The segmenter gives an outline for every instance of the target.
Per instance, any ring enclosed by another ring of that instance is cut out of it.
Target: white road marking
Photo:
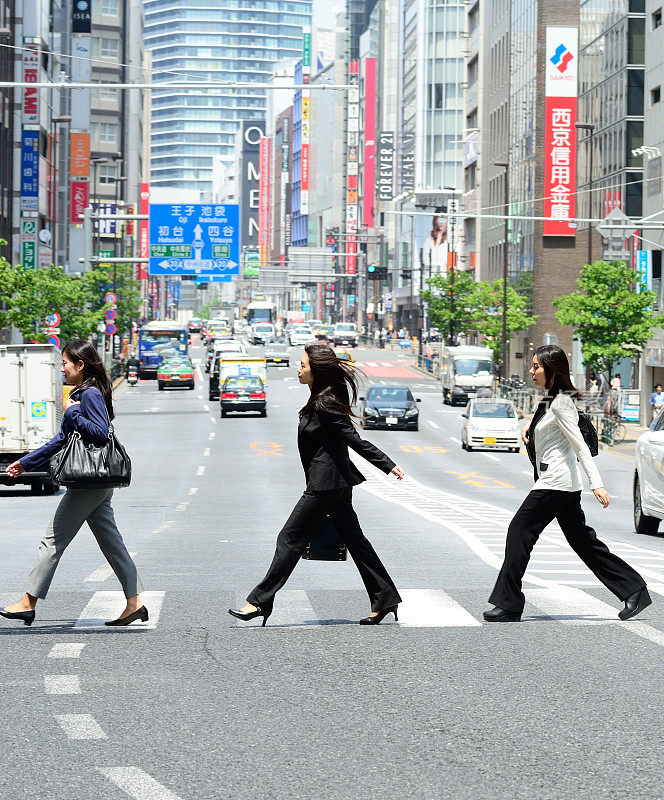
[[[556,586],[551,588],[540,588],[532,589],[527,592],[527,603],[533,605],[546,616],[567,624],[585,624],[589,622],[605,624],[616,624],[620,622],[617,618],[618,609],[579,589],[563,586]]]
[[[59,643],[52,646],[48,654],[48,658],[76,659],[80,657],[82,651],[86,644],[78,643]]]
[[[203,406],[203,410],[209,412],[210,410],[210,408],[208,404],[204,404]]]
[[[532,476],[532,471],[524,470],[522,470],[522,474],[530,476]]]
[[[193,495],[197,493],[198,491],[198,487],[191,487],[189,490],[189,495]]]
[[[97,769],[118,787],[135,800],[182,800],[179,796],[170,791],[142,770],[136,767],[109,767]]]
[[[433,421],[431,420],[427,420],[428,424],[433,428],[435,429],[439,429],[440,426]]]
[[[106,564],[100,567],[88,575],[84,580],[86,582],[102,582],[108,579],[113,574],[113,570],[110,565]],[[136,552],[130,552],[129,554],[132,559],[136,556]]]
[[[183,501],[179,503],[178,503],[175,508],[176,511],[185,511],[188,506],[189,502],[187,501]]]
[[[209,447],[204,449],[203,454],[204,457],[209,457],[211,452],[211,450]]]
[[[117,618],[125,606],[125,599],[122,591],[97,591],[92,597],[81,613],[74,625],[74,629],[100,628],[113,632],[152,629],[156,628],[159,619],[164,597],[164,591],[147,591],[141,593],[141,597],[148,610],[149,618],[147,622],[136,621],[127,626],[108,628],[103,624],[107,621]]]
[[[45,675],[44,677],[46,694],[57,695],[66,695],[81,694],[80,680],[78,675]]]
[[[305,590],[281,590],[279,594],[274,610],[267,623],[268,626],[300,627],[320,626],[320,621],[310,602]],[[242,607],[246,601],[244,597],[238,595],[238,607]],[[262,625],[263,618],[257,618],[252,624]],[[239,621],[237,627],[243,626],[247,624]]]
[[[456,444],[460,445],[462,444],[461,440],[455,437],[450,437],[451,441],[455,442]]]
[[[488,459],[497,462],[501,461],[499,460],[501,459],[491,454],[485,453],[481,453],[484,457]]]
[[[477,620],[451,597],[442,590],[420,589],[399,590],[403,601],[398,607],[399,625],[406,627],[480,627],[482,623]]]
[[[197,476],[203,476],[205,472],[206,468],[205,466],[199,466],[197,469]]]
[[[92,715],[88,714],[67,714],[63,715],[54,715],[69,740],[107,739],[107,735],[101,728]]]
[[[214,424],[216,424],[217,421],[215,417],[210,417],[211,422]]]
[[[198,400],[199,399],[203,399],[203,395],[202,394],[198,394],[200,395],[197,395]]]
[[[173,527],[174,521],[169,520],[161,523],[155,530],[153,533],[156,534],[162,533]]]
[[[209,440],[214,440],[215,436],[216,436],[216,432],[210,432],[209,435]]]

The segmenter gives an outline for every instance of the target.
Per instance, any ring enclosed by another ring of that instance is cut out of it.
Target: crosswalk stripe
[[[276,626],[293,627],[308,627],[320,625],[321,621],[310,602],[306,590],[283,590],[277,595],[274,610],[267,624],[272,627]],[[245,604],[246,600],[238,594],[237,603],[240,608]],[[263,618],[259,617],[253,624],[262,625]],[[248,623],[239,622],[236,627],[243,626]]]
[[[581,590],[564,586],[558,586],[551,588],[535,588],[526,591],[526,602],[540,610],[545,616],[550,617],[566,624],[588,624],[589,622],[607,624],[614,624],[617,620],[617,609]]]
[[[125,600],[122,591],[99,591],[94,593],[74,625],[75,629],[101,628],[107,631],[127,631],[141,629],[155,629],[158,623],[165,593],[161,591],[149,591],[140,593],[149,614],[149,620],[145,622],[136,621],[125,627],[106,628],[104,622],[117,618],[124,608]]]
[[[99,771],[124,792],[135,800],[182,800],[179,796],[173,793],[142,770],[136,767],[126,766],[124,767],[115,767],[99,768]]]
[[[66,714],[62,715],[54,715],[69,740],[107,739],[107,735],[101,728],[92,715],[88,714]]]
[[[79,658],[85,645],[84,643],[58,643],[53,645],[48,654],[48,658],[67,659],[74,659]]]
[[[74,674],[72,675],[57,674],[57,675],[44,675],[45,691],[46,694],[57,695],[64,695],[81,694],[81,690],[79,676]]]
[[[399,591],[403,601],[398,607],[399,625],[406,627],[476,627],[482,624],[449,595],[442,590],[420,589],[408,589]]]

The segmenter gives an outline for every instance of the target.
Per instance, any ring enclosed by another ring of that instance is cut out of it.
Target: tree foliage
[[[467,272],[456,271],[452,281],[448,275],[436,275],[427,281],[430,287],[422,296],[428,304],[428,314],[433,324],[443,332],[447,332],[451,319],[454,332],[466,335],[477,332],[485,337],[485,344],[491,347],[496,358],[500,358],[502,347],[502,317],[503,283],[501,279],[492,282],[476,281]],[[507,329],[508,337],[515,332],[526,329],[535,323],[538,317],[526,314],[527,299],[508,284],[507,293]]]
[[[597,371],[611,374],[614,365],[623,357],[633,357],[636,351],[641,350],[658,324],[658,317],[652,310],[657,299],[656,293],[641,286],[640,291],[636,291],[634,270],[623,262],[596,261],[583,267],[576,282],[579,289],[571,294],[558,297],[552,303],[557,310],[556,317],[560,325],[572,325],[581,343],[584,362]]]

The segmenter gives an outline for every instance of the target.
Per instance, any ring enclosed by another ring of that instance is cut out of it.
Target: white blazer
[[[534,439],[538,479],[533,486],[533,490],[546,489],[575,492],[583,489],[579,461],[588,478],[591,489],[603,487],[602,479],[580,430],[578,422],[579,414],[573,399],[564,393],[559,393],[553,400],[545,414],[540,418],[534,430],[530,432]]]

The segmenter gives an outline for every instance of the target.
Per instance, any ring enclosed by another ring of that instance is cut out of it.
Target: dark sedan
[[[283,337],[272,337],[266,341],[264,353],[267,364],[283,365],[288,367],[290,362],[288,338]]]
[[[220,393],[221,417],[225,417],[231,411],[235,412],[258,411],[262,417],[267,416],[265,387],[261,378],[248,376],[250,377],[230,377],[226,379]]]
[[[392,428],[412,430],[418,430],[419,418],[419,411],[415,403],[421,402],[419,398],[415,400],[407,386],[372,386],[365,398],[361,397],[362,404],[360,410],[362,428]]]

